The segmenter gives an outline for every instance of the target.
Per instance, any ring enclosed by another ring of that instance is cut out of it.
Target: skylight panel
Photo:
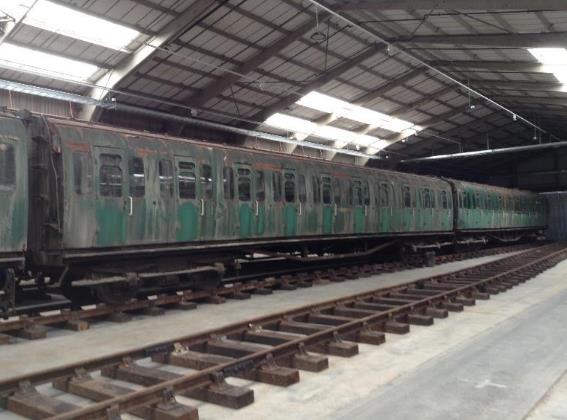
[[[309,136],[313,136],[334,141],[334,146],[338,148],[342,148],[350,144],[358,146],[367,147],[371,145],[382,148],[382,144],[388,145],[388,142],[375,137],[327,125],[317,124],[313,122],[303,119],[284,114],[277,113],[266,119],[265,124],[282,130],[294,133],[294,137],[299,140],[303,140]]]
[[[297,104],[323,112],[333,114],[339,117],[348,119],[366,124],[374,128],[381,128],[395,132],[401,132],[413,126],[413,123],[376,111],[357,105],[317,92],[311,92],[297,101]]]
[[[567,83],[567,50],[563,48],[530,48],[528,50],[538,61],[544,65],[545,70],[551,72],[561,83]]]
[[[85,41],[90,43],[117,50],[124,50],[140,33],[135,30],[77,10],[46,0],[39,0],[30,10],[24,21],[25,24]]]
[[[63,57],[19,46],[5,42],[0,45],[0,66],[2,67],[34,74],[49,76],[57,79],[79,81],[87,81],[99,68],[92,64],[70,59]]]

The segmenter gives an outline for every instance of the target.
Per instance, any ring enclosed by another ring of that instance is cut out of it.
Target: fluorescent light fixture
[[[567,83],[567,50],[563,48],[530,48],[528,50],[538,61],[544,65],[544,69],[554,75],[561,83]]]
[[[310,121],[280,113],[276,113],[270,117],[265,121],[265,124],[286,131],[294,132],[294,137],[298,140],[303,140],[313,133],[317,129],[317,124],[310,122]]]
[[[140,34],[138,31],[80,11],[46,0],[40,0],[34,5],[32,0],[8,0],[14,3],[6,10],[16,15],[22,15],[21,11],[14,10],[17,8],[30,10],[24,20],[25,24],[87,42],[116,50],[123,50]],[[0,6],[1,10],[5,6]]]
[[[395,132],[401,132],[406,129],[413,127],[413,123],[367,108],[349,103],[345,101],[317,92],[311,92],[298,100],[297,104],[323,112],[333,114],[339,117],[348,119],[370,125],[371,127],[384,129]]]
[[[294,133],[294,137],[299,140],[303,140],[309,136],[313,136],[334,141],[334,147],[343,148],[349,144],[367,147],[371,146],[381,148],[386,147],[389,143],[376,137],[358,133],[331,126],[319,124],[303,119],[280,113],[277,113],[266,119],[265,124],[282,130]]]
[[[5,42],[0,45],[0,67],[51,77],[64,80],[68,79],[76,81],[87,81],[99,68],[95,65],[27,48]]]

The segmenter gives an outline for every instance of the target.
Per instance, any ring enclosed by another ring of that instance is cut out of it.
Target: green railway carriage
[[[534,227],[542,227],[546,225],[546,218],[547,212],[544,198],[530,192],[496,187],[467,182],[450,180],[454,189],[454,193],[458,198],[458,206],[456,212],[456,229],[461,232],[474,231],[483,231],[528,230]]]
[[[0,113],[0,314],[5,314],[14,306],[15,284],[14,270],[24,267],[24,254],[26,250],[27,238],[28,198],[27,153],[27,132],[21,121]]]
[[[6,226],[2,226],[0,250],[24,250],[26,242],[26,218],[28,232],[26,260],[28,270],[59,280],[66,294],[75,299],[95,291],[102,300],[127,298],[132,292],[149,285],[155,289],[216,285],[225,266],[236,269],[239,260],[256,254],[284,256],[292,254],[311,261],[313,255],[365,253],[395,245],[398,250],[421,250],[433,246],[457,244],[488,232],[497,236],[499,231],[535,231],[545,225],[544,205],[534,194],[430,177],[360,167],[218,145],[55,118],[28,116],[24,119],[4,115],[0,124],[0,142],[14,147],[18,187],[0,188],[0,194],[10,194],[10,200],[3,199],[0,206],[11,206],[9,215],[14,218],[7,243]],[[26,154],[29,158],[29,194],[27,190]],[[25,211],[30,202],[29,218]]]
[[[27,233],[28,186],[27,167],[27,133],[22,121],[5,115],[0,115],[0,267],[9,267],[22,266],[24,261],[24,253],[26,249]]]
[[[225,147],[210,147],[198,142],[86,125],[81,123],[52,119],[42,128],[48,132],[61,160],[59,178],[63,203],[60,216],[62,227],[47,241],[73,253],[86,250],[133,246],[237,240],[265,240],[332,235],[407,233],[446,233],[452,231],[452,198],[450,186],[446,181],[433,178],[333,164],[314,162],[303,158],[275,156],[265,153]]]

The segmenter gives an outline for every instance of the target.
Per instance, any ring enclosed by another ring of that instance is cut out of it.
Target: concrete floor
[[[450,418],[469,419],[567,419],[567,322],[567,282],[563,280],[567,267],[565,262],[529,282],[444,320],[437,320],[433,327],[412,327],[411,334],[404,336],[388,336],[387,344],[379,346],[360,345],[360,354],[352,359],[330,358],[330,368],[322,373],[301,372],[301,382],[289,388],[281,388],[230,378],[232,384],[249,386],[255,390],[256,403],[237,411],[182,398],[178,400],[199,407],[200,419],[328,419],[411,419],[415,418],[442,419]],[[45,340],[0,347],[0,378],[73,361],[89,355],[111,352],[209,328],[231,321],[235,321],[322,300],[454,270],[494,259],[490,257],[436,267],[377,276],[368,279],[282,293],[246,301],[232,301],[220,306],[207,305],[194,312],[169,312],[165,316],[116,325],[101,325],[82,333],[59,333]],[[0,412],[0,418],[17,418],[12,414]],[[26,363],[22,366],[22,352],[26,353]]]

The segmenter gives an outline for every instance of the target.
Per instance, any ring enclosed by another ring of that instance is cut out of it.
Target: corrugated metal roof
[[[241,119],[255,119],[266,108],[284,104],[281,111],[312,120],[321,119],[325,114],[287,103],[287,97],[298,99],[311,88],[347,101],[356,101],[366,97],[363,106],[420,124],[438,133],[448,133],[459,141],[472,132],[466,127],[461,134],[456,126],[479,119],[472,136],[494,131],[494,126],[481,121],[493,112],[483,100],[475,102],[475,112],[470,112],[468,95],[457,87],[442,93],[451,84],[424,68],[410,77],[407,72],[415,71],[417,64],[399,54],[378,50],[369,58],[353,64],[358,54],[375,44],[369,36],[335,17],[330,18],[322,12],[318,30],[330,37],[322,43],[311,39],[316,26],[309,24],[292,42],[281,41],[295,36],[295,30],[314,20],[315,10],[309,3],[297,0],[208,0],[211,6],[178,36],[164,45],[170,51],[157,51],[117,84],[114,96],[129,103],[178,112],[170,103],[191,107],[195,96],[206,98],[196,107],[222,115],[202,114],[213,120],[241,124]],[[445,62],[443,69],[458,79],[469,83],[489,96],[526,97],[545,95],[556,98],[566,97],[562,92],[549,92],[536,86],[484,87],[478,81],[515,82],[557,82],[551,74],[527,71],[451,65],[458,61],[495,62],[508,64],[534,62],[533,58],[525,49],[507,46],[411,42],[413,37],[433,36],[514,34],[567,31],[567,13],[561,11],[515,12],[401,11],[350,10],[347,15],[385,37],[403,41],[402,47],[428,61]],[[143,33],[130,46],[132,52],[156,35],[162,33],[184,12],[207,2],[207,0],[57,0],[101,17],[136,28]],[[119,66],[132,54],[126,51],[116,51],[21,24],[10,36],[10,41],[93,63],[110,71]],[[90,87],[0,69],[0,77],[88,95]],[[448,145],[448,141],[430,136],[427,130],[415,138],[391,148],[415,154],[416,143],[423,143],[424,147]],[[332,124],[349,129],[361,129],[365,125],[341,118]],[[524,113],[526,108],[510,99],[505,101],[515,112]],[[369,134],[382,137],[392,137],[394,133],[375,128]],[[538,117],[538,109],[530,109],[528,114]],[[552,130],[564,135],[561,129],[553,125]],[[217,84],[223,88],[221,92],[212,91]],[[273,44],[280,47],[271,51]]]

